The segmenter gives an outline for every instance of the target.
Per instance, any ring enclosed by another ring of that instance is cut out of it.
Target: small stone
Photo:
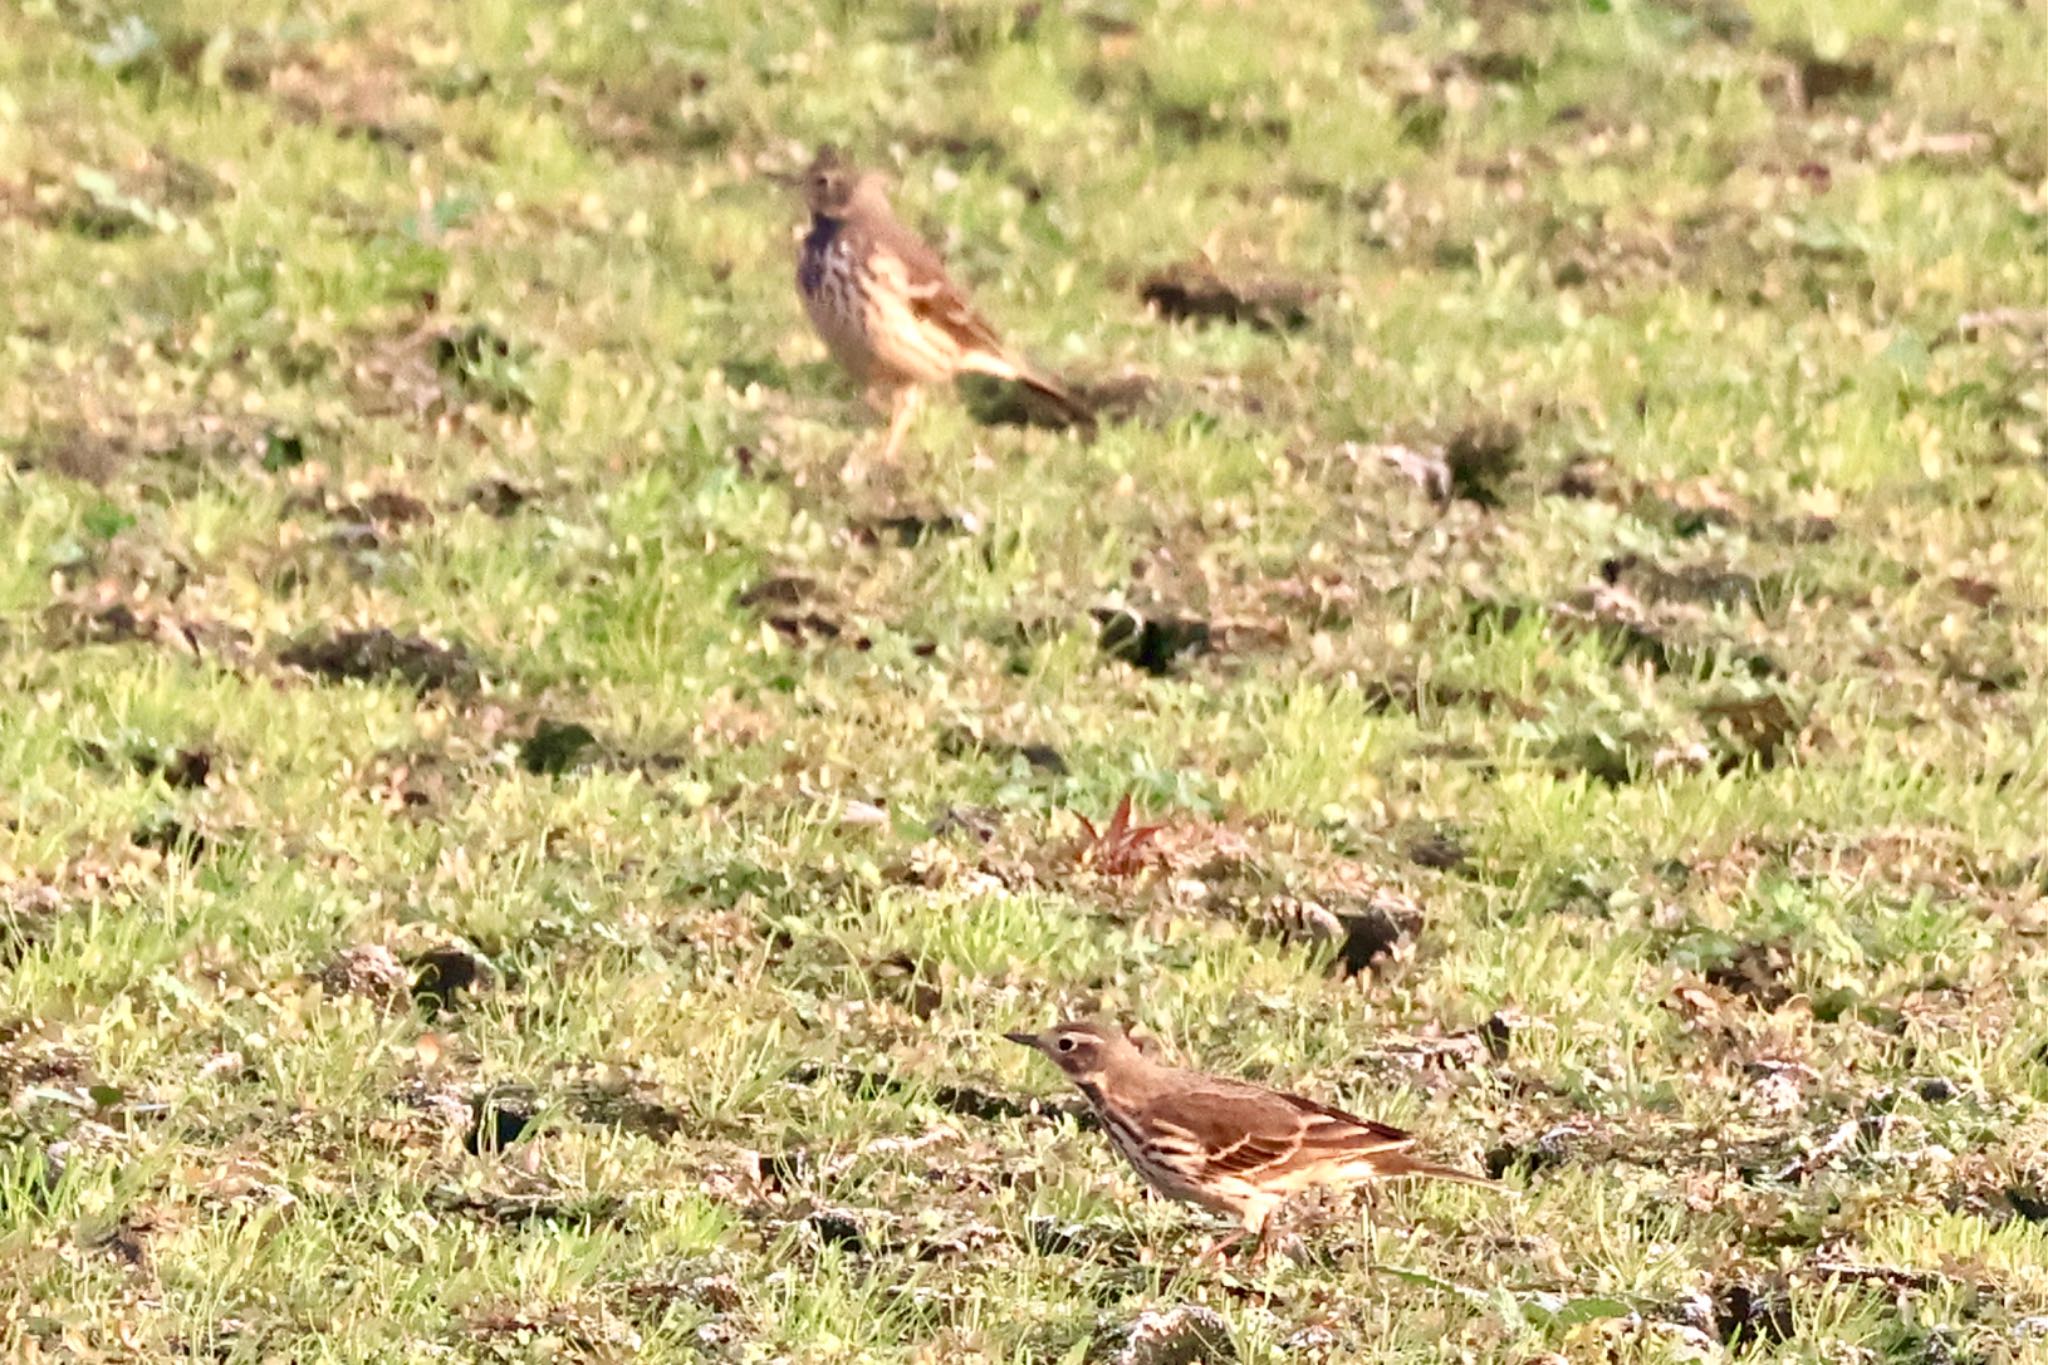
[[[1296,1331],[1281,1342],[1281,1349],[1290,1355],[1299,1355],[1319,1359],[1327,1358],[1341,1344],[1338,1335],[1329,1325],[1311,1324]]]
[[[696,1301],[718,1312],[730,1312],[740,1307],[744,1300],[737,1284],[730,1275],[711,1275],[697,1278],[689,1286],[689,1295]]]
[[[1208,1365],[1237,1360],[1226,1320],[1213,1309],[1198,1305],[1179,1305],[1167,1310],[1141,1314],[1131,1327],[1125,1348],[1115,1357],[1117,1365]]]
[[[321,973],[319,979],[323,989],[331,996],[355,995],[391,1004],[406,997],[409,985],[407,973],[390,949],[380,944],[361,944],[341,950]]]

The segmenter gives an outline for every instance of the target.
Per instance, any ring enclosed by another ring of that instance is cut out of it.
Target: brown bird
[[[1250,1083],[1177,1068],[1147,1057],[1124,1033],[1090,1023],[1070,1021],[1040,1034],[1008,1033],[1004,1037],[1043,1052],[1079,1087],[1116,1147],[1148,1184],[1166,1196],[1238,1218],[1243,1229],[1205,1248],[1198,1259],[1219,1255],[1248,1236],[1256,1236],[1255,1260],[1271,1248],[1275,1211],[1293,1195],[1317,1186],[1357,1184],[1407,1176],[1426,1176],[1497,1188],[1496,1182],[1408,1154],[1415,1137],[1404,1131],[1297,1096]]]
[[[881,177],[858,169],[829,147],[822,149],[801,179],[812,222],[798,255],[797,285],[811,320],[835,358],[863,386],[868,402],[892,415],[881,459],[893,460],[918,404],[923,385],[949,382],[962,373],[980,373],[1021,384],[1045,396],[1075,422],[1089,421],[1089,410],[1063,388],[1009,350],[948,275],[938,254],[893,215]]]

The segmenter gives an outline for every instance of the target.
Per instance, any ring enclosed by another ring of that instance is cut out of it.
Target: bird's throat
[[[799,267],[800,285],[807,294],[816,291],[821,283],[826,266],[826,257],[844,222],[814,212],[810,230],[804,240]]]

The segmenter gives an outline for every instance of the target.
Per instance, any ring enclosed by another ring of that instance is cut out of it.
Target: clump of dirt
[[[42,1035],[30,1021],[19,1018],[0,1020],[0,1102],[11,1101],[22,1087],[57,1082],[82,1083],[92,1077],[85,1058],[76,1051]]]
[[[467,400],[481,403],[503,412],[522,413],[533,407],[531,348],[516,343],[485,323],[473,323],[438,334],[432,341],[429,354],[436,369]]]
[[[217,841],[196,824],[168,815],[163,815],[144,822],[132,832],[131,841],[135,847],[150,850],[167,858],[190,864],[196,864],[204,860],[214,849]]]
[[[630,1089],[606,1088],[590,1088],[575,1096],[575,1112],[580,1120],[641,1134],[663,1142],[683,1132],[687,1115],[685,1111]]]
[[[1720,1287],[1713,1294],[1715,1327],[1725,1345],[1741,1343],[1770,1344],[1788,1341],[1796,1330],[1789,1300],[1782,1289],[1735,1281]]]
[[[947,538],[974,534],[981,529],[979,520],[971,514],[958,514],[941,510],[928,512],[905,510],[885,513],[854,523],[851,528],[864,544],[878,546],[892,544],[900,548],[909,549]]]
[[[1522,431],[1511,423],[1477,423],[1461,429],[1446,443],[1443,456],[1449,472],[1449,496],[1471,501],[1483,507],[1497,508],[1503,505],[1503,487],[1519,465],[1519,455],[1524,439]]]
[[[1370,972],[1401,953],[1424,923],[1421,905],[1396,892],[1383,890],[1367,893],[1325,893],[1320,896],[1297,896],[1283,891],[1267,898],[1267,915],[1284,937],[1334,947],[1333,971],[1347,980]]]
[[[1216,1365],[1240,1359],[1230,1337],[1228,1322],[1215,1310],[1204,1305],[1183,1304],[1164,1310],[1144,1312],[1127,1330],[1123,1347],[1114,1358],[1116,1365]]]
[[[1212,643],[1211,624],[1205,619],[1180,615],[1142,615],[1130,608],[1098,608],[1092,613],[1099,627],[1098,645],[1108,655],[1156,677],[1171,674],[1182,657],[1208,651]]]
[[[418,635],[402,635],[382,627],[306,638],[279,652],[279,661],[330,682],[397,680],[424,695],[438,690],[470,695],[480,689],[482,678],[480,668],[468,648],[458,644],[441,645]]]
[[[1792,999],[1794,992],[1782,979],[1791,973],[1793,963],[1789,947],[1781,943],[1751,942],[1740,945],[1722,961],[1706,968],[1702,975],[1709,983],[1749,1000],[1762,1009],[1773,1011],[1780,1009]]]
[[[126,766],[142,777],[157,777],[171,790],[188,791],[203,788],[213,772],[215,757],[211,751],[202,747],[169,749],[147,742],[133,745],[124,756],[100,741],[86,740],[77,745],[80,758],[92,766],[103,769]]]
[[[509,518],[536,501],[540,495],[537,490],[501,477],[494,477],[472,484],[465,492],[462,499],[464,505],[473,506],[495,519]]]
[[[182,748],[163,758],[150,753],[139,754],[135,760],[136,771],[145,775],[156,775],[170,788],[183,791],[204,788],[213,769],[214,761],[212,753],[202,748]]]
[[[475,1096],[471,1102],[471,1119],[464,1138],[464,1147],[470,1154],[479,1156],[502,1151],[528,1136],[536,1117],[536,1107],[530,1094],[514,1090]]]
[[[450,944],[426,950],[408,959],[413,970],[412,995],[438,1009],[451,1009],[459,994],[489,983],[493,975],[489,962],[462,945]]]
[[[537,721],[532,732],[520,745],[519,764],[529,773],[545,776],[561,776],[596,755],[600,750],[598,738],[592,730],[578,722],[557,722],[543,717]]]
[[[409,998],[409,980],[405,969],[388,947],[375,943],[355,945],[341,949],[316,977],[325,991],[333,996],[352,995],[370,999],[388,1007],[396,1005]]]
[[[1873,60],[1862,57],[1824,57],[1805,47],[1794,47],[1783,52],[1791,75],[1785,83],[1792,98],[1801,108],[1810,110],[1818,104],[1845,98],[1859,98],[1884,94],[1890,85]]]
[[[32,948],[41,941],[50,926],[67,907],[66,898],[56,887],[42,881],[31,879],[0,884],[0,967],[12,967]]]
[[[796,645],[817,642],[850,644],[857,650],[871,649],[872,641],[866,635],[849,634],[845,623],[832,612],[824,589],[813,580],[799,575],[773,575],[743,590],[736,598],[736,605],[753,610],[779,634]]]
[[[1457,74],[1492,84],[1526,86],[1535,81],[1540,71],[1539,63],[1526,53],[1504,49],[1490,49],[1483,51],[1460,53],[1437,67],[1434,73],[1439,82]]]
[[[1773,658],[1737,642],[1692,637],[1679,629],[1686,619],[1654,612],[1623,585],[1602,582],[1568,600],[1547,605],[1524,600],[1472,598],[1467,607],[1466,632],[1475,635],[1511,632],[1533,617],[1541,620],[1547,632],[1566,642],[1589,637],[1597,640],[1612,654],[1615,663],[1643,666],[1658,674],[1700,673],[1726,659],[1754,678],[1781,678],[1786,670]]]
[[[1500,1180],[1510,1172],[1519,1170],[1527,1175],[1564,1167],[1582,1158],[1590,1132],[1570,1124],[1563,1124],[1546,1130],[1523,1141],[1504,1141],[1485,1153],[1483,1164],[1490,1178]]]
[[[1309,310],[1319,291],[1304,283],[1277,277],[1236,280],[1227,280],[1207,261],[1198,260],[1166,268],[1150,275],[1140,285],[1140,296],[1165,318],[1206,323],[1223,322],[1269,332],[1298,331],[1308,326]]]
[[[942,755],[956,758],[981,757],[1001,766],[1021,761],[1032,770],[1056,777],[1068,775],[1070,768],[1064,756],[1056,746],[1041,742],[1015,742],[980,736],[963,726],[950,728],[939,736],[938,749]]]
[[[1787,699],[1774,693],[1717,700],[1702,707],[1699,714],[1711,729],[1721,773],[1731,773],[1752,762],[1765,771],[1776,767],[1792,741],[1798,739],[1804,720]]]
[[[1405,851],[1410,861],[1424,867],[1447,871],[1457,871],[1469,863],[1469,852],[1455,831],[1436,829],[1416,837],[1407,844]]]

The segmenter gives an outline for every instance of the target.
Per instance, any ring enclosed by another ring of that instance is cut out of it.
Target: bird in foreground
[[[863,386],[868,402],[892,416],[881,459],[893,461],[926,385],[949,382],[962,373],[980,373],[1021,384],[1041,394],[1077,423],[1090,420],[1089,410],[1062,387],[1011,351],[948,275],[939,254],[894,216],[880,175],[862,171],[827,146],[818,155],[800,179],[812,220],[798,255],[797,284],[809,316],[834,357]]]
[[[1004,1037],[1044,1053],[1078,1086],[1115,1146],[1149,1185],[1166,1196],[1240,1219],[1242,1229],[1204,1249],[1197,1260],[1218,1256],[1250,1235],[1257,1237],[1254,1260],[1269,1252],[1275,1231],[1274,1212],[1293,1195],[1318,1186],[1358,1184],[1408,1176],[1423,1176],[1498,1188],[1496,1181],[1411,1156],[1412,1134],[1298,1096],[1242,1081],[1176,1068],[1149,1057],[1120,1031],[1085,1022],[1068,1022],[1041,1033],[1008,1033]]]

